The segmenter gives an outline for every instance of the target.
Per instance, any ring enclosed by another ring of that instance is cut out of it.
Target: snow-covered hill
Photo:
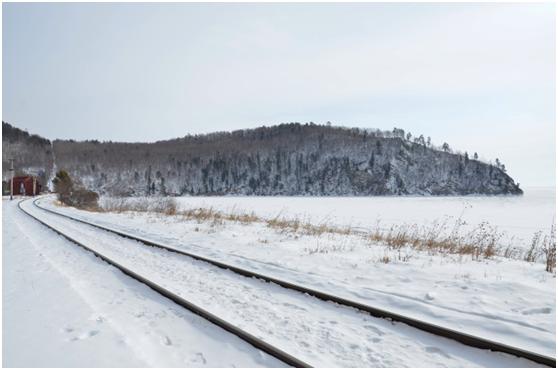
[[[389,131],[354,129],[308,124],[290,123],[277,126],[193,136],[152,143],[120,143],[91,141],[55,140],[53,145],[57,168],[68,170],[73,177],[80,178],[88,188],[114,195],[186,194],[297,195],[407,195],[520,194],[521,190],[501,164],[491,165],[472,158],[465,154],[453,153],[446,144],[439,150],[421,136],[414,139],[399,128]],[[4,158],[11,156],[18,157],[25,148],[3,145]],[[34,164],[24,163],[29,167],[40,165]]]

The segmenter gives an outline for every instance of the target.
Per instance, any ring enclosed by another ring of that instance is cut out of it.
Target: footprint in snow
[[[429,301],[435,300],[436,296],[437,295],[433,292],[429,292],[425,295],[425,299],[427,300],[431,300]]]
[[[171,346],[172,344],[172,343],[171,339],[167,336],[166,335],[162,338],[162,342],[164,345]]]
[[[78,336],[75,336],[69,339],[69,341],[75,341],[87,339],[97,335],[101,331],[97,330],[92,330],[87,332],[86,332]],[[72,330],[73,332],[73,329]]]
[[[302,311],[306,311],[308,310],[302,307],[300,307],[294,304],[288,303],[283,303],[283,306],[290,308],[291,308]]]
[[[375,326],[369,325],[365,325],[364,328],[373,331],[376,335],[381,336],[382,336],[386,333],[384,332]]]
[[[85,333],[80,336],[80,339],[86,339],[95,336],[101,332],[98,330],[92,330]]]
[[[197,352],[191,360],[192,363],[197,364],[206,364],[207,362],[204,356],[201,352]]]
[[[442,350],[436,347],[428,346],[426,347],[425,348],[426,352],[443,356],[449,359],[450,358],[452,358]]]
[[[539,308],[536,308],[524,310],[521,313],[524,315],[544,314],[548,314],[552,312],[552,308],[548,307],[543,307]]]

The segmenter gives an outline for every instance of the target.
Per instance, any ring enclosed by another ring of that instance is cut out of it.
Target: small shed
[[[33,176],[18,176],[13,178],[13,195],[36,195],[40,193],[42,189],[42,187],[37,178]],[[7,184],[12,184],[9,180]]]

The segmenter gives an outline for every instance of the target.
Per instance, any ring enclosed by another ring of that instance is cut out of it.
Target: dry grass
[[[474,260],[478,260],[504,254],[504,249],[499,245],[503,234],[498,232],[496,228],[491,226],[486,223],[482,223],[468,232],[461,231],[466,223],[460,219],[456,220],[453,226],[448,227],[448,220],[436,221],[431,225],[426,227],[420,227],[415,224],[394,225],[385,231],[378,226],[366,236],[371,244],[385,243],[393,250],[399,251],[406,246],[435,255],[445,254],[470,255]],[[449,228],[449,233],[443,234]],[[403,260],[405,258],[397,258]]]
[[[550,234],[546,237],[542,247],[543,252],[545,257],[546,267],[546,271],[552,273],[556,273],[556,225],[554,221],[551,227]]]
[[[529,249],[525,255],[524,260],[528,262],[535,262],[539,257],[541,253],[541,245],[543,241],[542,236],[542,231],[539,231],[535,233],[531,242],[531,245]]]
[[[541,260],[545,262],[547,272],[554,273],[556,272],[556,225],[553,221],[550,231],[548,235],[543,235],[542,230],[535,233],[532,239],[530,248],[524,255],[523,259],[528,262],[536,262]]]
[[[413,224],[394,225],[386,229],[381,227],[379,222],[370,230],[365,231],[347,226],[336,226],[325,220],[317,224],[298,219],[288,219],[279,215],[269,218],[258,216],[254,213],[234,212],[227,213],[210,208],[198,208],[179,210],[174,198],[157,198],[139,201],[131,201],[126,198],[111,198],[103,200],[100,211],[109,212],[149,212],[182,217],[183,220],[192,220],[202,223],[210,223],[211,230],[228,222],[244,224],[260,223],[278,232],[288,234],[297,239],[303,236],[319,237],[325,235],[345,236],[344,241],[325,246],[318,243],[315,247],[306,248],[308,254],[346,251],[355,247],[347,248],[347,244],[355,244],[348,237],[355,237],[365,241],[370,245],[385,245],[396,253],[382,258],[379,262],[386,263],[395,260],[406,262],[411,258],[411,251],[422,251],[432,255],[448,255],[469,256],[473,260],[478,261],[498,256],[513,259],[522,259],[529,262],[546,261],[546,271],[556,272],[556,251],[555,226],[554,222],[549,236],[539,232],[534,235],[529,249],[525,252],[509,243],[506,247],[502,242],[503,235],[496,227],[484,222],[471,229],[463,230],[467,224],[459,217],[451,223],[449,217],[435,221],[429,226],[420,226]]]
[[[318,236],[328,233],[328,234],[351,235],[351,227],[339,227],[328,224],[324,222],[315,225],[309,222],[304,222],[298,219],[291,219],[279,218],[278,216],[271,219],[258,219],[264,222],[270,228],[283,232],[296,233],[305,235]]]
[[[176,202],[173,198],[154,198],[147,201],[130,201],[125,198],[109,198],[103,200],[100,205],[100,211],[107,212],[123,213],[124,212],[148,212],[159,213],[167,215],[176,215],[178,208]]]
[[[387,264],[391,262],[390,257],[386,255],[385,255],[379,259],[379,262],[382,263]]]

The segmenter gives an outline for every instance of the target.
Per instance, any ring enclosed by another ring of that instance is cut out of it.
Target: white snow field
[[[555,276],[545,271],[543,264],[511,260],[499,257],[474,262],[467,256],[443,256],[408,250],[409,258],[400,260],[393,254],[391,263],[379,263],[380,258],[391,252],[380,246],[372,247],[351,236],[296,236],[271,230],[262,224],[244,224],[229,222],[222,224],[201,223],[181,217],[129,212],[119,213],[95,213],[57,206],[51,196],[37,202],[42,206],[215,259],[371,305],[550,356],[555,356]],[[196,298],[203,307],[209,306],[218,314],[315,366],[370,366],[374,367],[437,366],[533,366],[510,362],[509,357],[486,357],[486,352],[469,348],[425,334],[400,324],[391,325],[387,321],[360,315],[347,308],[333,307],[329,304],[261,282],[237,277],[233,274],[184,257],[129,241],[115,243],[114,236],[86,226],[52,215],[40,214],[84,239],[90,233],[91,242],[98,246],[103,240],[103,252],[124,260],[135,261],[133,265],[171,287]]]
[[[326,222],[334,224],[365,228],[375,228],[379,221],[381,227],[388,228],[393,224],[415,224],[429,227],[434,221],[447,219],[448,227],[452,227],[455,219],[460,217],[466,224],[464,230],[478,225],[483,222],[496,226],[503,234],[502,240],[517,246],[528,246],[535,232],[539,231],[548,232],[555,218],[556,200],[554,187],[532,187],[526,188],[523,196],[443,196],[439,197],[409,196],[341,197],[235,197],[231,196],[215,197],[178,197],[179,204],[185,208],[210,208],[226,212],[253,212],[260,216],[273,217],[280,215],[289,218],[296,218],[316,223]]]
[[[30,218],[17,208],[17,201],[2,200],[3,252],[3,327],[3,367],[248,367],[285,366],[280,362],[230,334],[168,300]]]

